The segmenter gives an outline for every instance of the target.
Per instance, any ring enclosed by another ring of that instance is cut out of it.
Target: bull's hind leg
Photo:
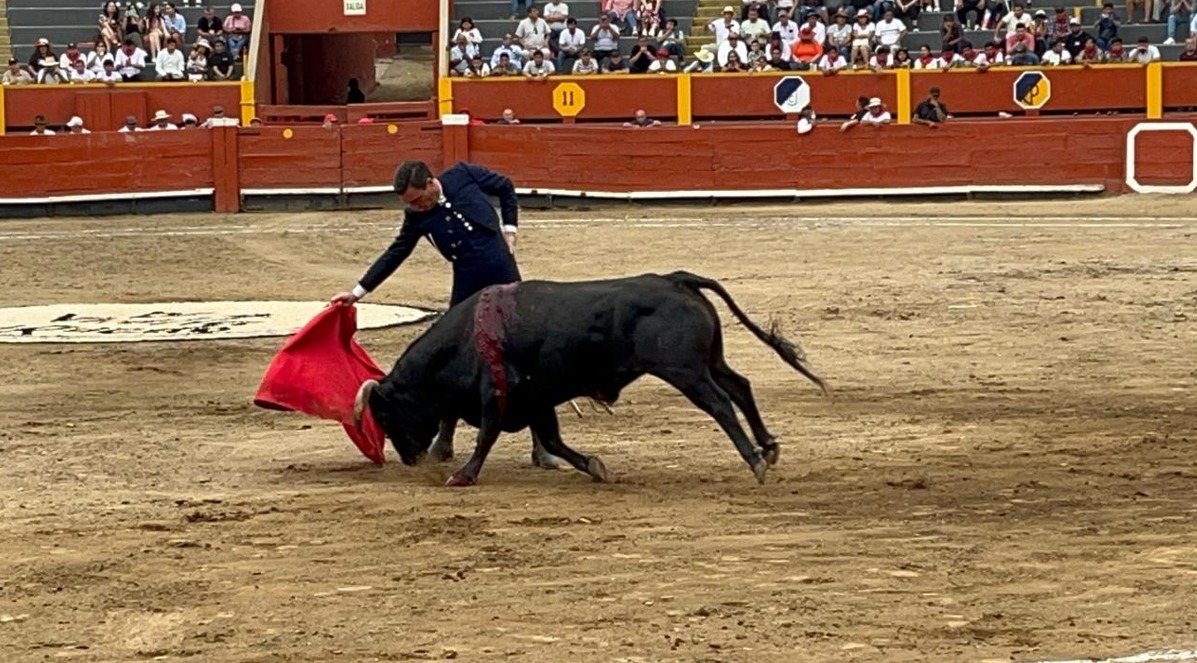
[[[543,413],[537,415],[531,424],[531,429],[535,438],[542,444],[547,452],[558,456],[580,471],[588,474],[598,481],[603,482],[607,481],[607,471],[601,460],[595,456],[586,456],[566,445],[560,435],[559,424],[555,409],[550,407],[545,409]]]
[[[713,366],[711,372],[714,379],[728,394],[737,407],[742,411],[752,431],[753,435],[763,451],[763,456],[770,466],[775,465],[779,457],[779,447],[773,436],[766,428],[752,393],[750,380],[734,370],[723,361]]]
[[[759,482],[763,483],[769,463],[759,454],[755,446],[745,432],[736,416],[734,407],[730,396],[713,377],[705,366],[700,369],[679,368],[651,372],[656,376],[678,389],[695,405],[712,416],[731,439],[737,449],[748,464]]]
[[[448,419],[442,421],[439,426],[438,434],[433,443],[429,451],[429,456],[440,462],[446,462],[452,459],[454,455],[454,437],[457,419]]]

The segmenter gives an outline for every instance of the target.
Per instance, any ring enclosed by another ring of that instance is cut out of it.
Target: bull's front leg
[[[454,455],[454,438],[457,419],[447,419],[440,422],[439,429],[437,436],[429,450],[429,456],[439,462],[446,462],[452,459]]]
[[[464,466],[452,475],[446,483],[447,486],[462,487],[475,485],[481,469],[490,451],[501,433],[500,419],[497,415],[484,414],[480,424],[476,440],[476,447],[471,457]]]

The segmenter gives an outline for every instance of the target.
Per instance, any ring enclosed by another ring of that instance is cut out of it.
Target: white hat
[[[712,62],[714,59],[714,55],[710,51],[704,50],[698,50],[695,54],[696,59],[704,64]]]
[[[196,123],[198,123],[198,118],[194,115],[189,113],[185,113],[181,115],[181,120],[185,123],[189,121]]]
[[[870,16],[870,12],[866,9],[860,9],[857,13],[857,18],[864,16]]]
[[[155,114],[151,120],[155,122],[165,120],[169,120],[171,116],[164,110],[158,110]]]
[[[733,7],[730,5],[723,7],[722,13],[735,13]]]
[[[39,38],[35,44],[39,46],[44,45],[50,45],[50,41],[46,38],[42,37],[44,38]]]
[[[880,98],[874,97],[869,100],[868,106],[869,108],[882,106],[882,102]]]
[[[242,12],[242,7],[239,3],[235,3],[231,5],[230,10],[233,14],[234,13]]]
[[[83,127],[84,123],[81,117],[77,116],[73,116],[67,123],[66,127]]]

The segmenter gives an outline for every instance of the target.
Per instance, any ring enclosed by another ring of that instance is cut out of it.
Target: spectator
[[[143,20],[131,6],[126,11],[123,25],[121,42],[111,49],[114,53],[119,50],[125,39],[132,39],[139,45],[143,43],[143,39],[141,30]]]
[[[104,3],[98,23],[99,28],[96,39],[96,47],[103,43],[109,51],[117,49],[123,40],[123,23],[121,19],[121,11],[117,3],[111,0]]]
[[[197,44],[192,50],[188,57],[186,70],[188,80],[192,82],[197,82],[205,80],[208,69],[208,61],[205,49],[203,45]]]
[[[933,60],[931,69],[945,70],[957,67],[963,65],[965,62],[962,56],[954,50],[944,48],[939,56]]]
[[[470,61],[466,70],[464,76],[470,78],[478,78],[490,76],[492,72],[490,67],[482,58],[481,54],[475,54]]]
[[[141,25],[142,42],[148,52],[149,57],[156,59],[158,53],[162,50],[168,30],[162,11],[162,5],[151,3],[147,9]]]
[[[112,84],[124,81],[123,78],[116,69],[114,59],[105,59],[103,65],[103,71],[96,75],[95,80],[106,84]]]
[[[1070,22],[1070,31],[1063,39],[1065,47],[1074,60],[1085,44],[1092,36],[1083,31],[1079,19],[1073,18]]]
[[[570,17],[566,22],[566,28],[562,30],[557,40],[558,47],[556,69],[562,72],[571,72],[573,64],[585,48],[586,40],[586,33],[578,28],[576,19]]]
[[[758,16],[764,17],[765,20],[768,21],[768,5],[767,0],[742,0],[740,19],[741,23],[746,20],[751,12],[755,10]]]
[[[66,124],[69,133],[79,135],[88,134],[92,133],[84,127],[84,122],[82,118],[78,116],[73,116]]]
[[[892,58],[888,68],[895,69],[909,69],[913,68],[913,62],[907,49],[905,48],[901,48],[892,54]]]
[[[1077,55],[1073,61],[1087,67],[1100,63],[1104,61],[1103,53],[1097,45],[1096,40],[1090,37]]]
[[[228,49],[236,60],[242,59],[243,53],[252,31],[252,20],[243,13],[241,4],[233,3],[230,8],[230,15],[225,19],[223,27]]]
[[[571,71],[575,75],[591,75],[598,74],[600,70],[598,62],[587,48],[580,51],[579,59],[575,61]]]
[[[231,127],[237,127],[240,123],[236,118],[226,117],[225,110],[221,105],[215,105],[212,110],[212,116],[202,124],[202,128]]]
[[[799,39],[791,46],[791,66],[795,69],[806,70],[815,66],[824,53],[822,45],[814,41],[813,33],[808,27],[803,27],[799,33]]]
[[[1131,51],[1128,56],[1127,61],[1145,65],[1151,62],[1161,60],[1161,55],[1157,47],[1150,44],[1150,39],[1146,36],[1141,36],[1138,40],[1136,48]]]
[[[962,24],[956,20],[952,14],[949,14],[944,17],[940,32],[941,45],[942,49],[947,49],[955,51],[960,51],[963,39]]]
[[[215,8],[208,6],[203,10],[203,15],[197,22],[197,28],[198,38],[213,43],[218,40],[223,39],[224,35],[223,28],[223,21],[220,17],[216,15]]]
[[[819,14],[812,12],[807,15],[804,27],[810,28],[814,37],[815,41],[821,45],[826,45],[826,40],[827,28],[825,24],[821,22]]]
[[[502,112],[500,119],[496,120],[494,124],[503,125],[516,125],[520,124],[520,120],[516,118],[514,111],[510,108],[506,108]]]
[[[1120,26],[1120,22],[1114,11],[1114,5],[1110,2],[1105,3],[1100,17],[1096,23],[1095,27],[1097,34],[1096,40],[1099,48],[1104,51],[1109,50],[1111,41],[1118,36],[1118,31]]]
[[[600,7],[601,12],[608,17],[612,24],[622,22],[628,30],[629,34],[636,32],[638,24],[634,0],[602,0]]]
[[[225,47],[224,39],[218,39],[212,43],[212,55],[208,55],[208,68],[212,73],[212,80],[231,80],[233,67],[232,56]]]
[[[730,53],[735,52],[739,62],[744,63],[747,61],[747,46],[739,39],[739,34],[735,32],[730,32],[725,42],[719,46],[716,55],[716,60],[720,68],[725,68],[729,57]]]
[[[629,69],[630,73],[639,74],[647,73],[649,68],[655,59],[656,49],[651,46],[646,36],[640,36],[632,50],[629,60]]]
[[[163,81],[180,81],[186,79],[185,66],[185,60],[182,52],[177,49],[177,42],[173,37],[166,41],[166,50],[160,51],[155,60],[155,67],[158,80]]]
[[[639,0],[638,7],[637,21],[638,25],[638,34],[644,36],[655,36],[660,29],[661,5],[661,0]]]
[[[158,110],[152,119],[153,125],[147,131],[177,130],[179,128],[170,122],[171,116],[164,110]]]
[[[746,43],[750,43],[754,40],[766,40],[771,33],[771,28],[768,22],[760,19],[758,9],[750,7],[747,12],[747,19],[740,24],[739,29],[739,33]]]
[[[956,0],[956,9],[955,13],[958,23],[962,26],[969,26],[968,29],[973,30],[978,23],[983,21],[987,5],[986,0]],[[970,13],[975,16],[976,23],[969,23],[968,18]]]
[[[671,59],[669,51],[663,48],[657,51],[657,57],[650,65],[648,69],[649,73],[677,73],[677,68],[676,63]]]
[[[695,60],[684,68],[683,73],[712,73],[714,69],[714,64],[715,56],[709,50],[699,50],[695,52]]]
[[[1071,55],[1065,47],[1065,42],[1059,39],[1053,42],[1051,49],[1048,50],[1041,59],[1040,64],[1047,66],[1058,66],[1071,64],[1072,59]]]
[[[986,5],[983,17],[978,27],[982,30],[996,29],[997,23],[1003,19],[1010,11],[1009,0],[989,0]]]
[[[847,14],[841,9],[835,13],[833,24],[827,30],[827,47],[838,49],[843,57],[848,58],[851,52],[851,45],[854,26],[849,24]]]
[[[75,43],[69,43],[64,52],[59,59],[59,69],[68,73],[74,69],[73,63],[77,61],[84,63],[86,68],[86,57],[79,49]]]
[[[532,60],[525,64],[523,72],[525,78],[529,80],[540,79],[545,79],[556,72],[551,61],[546,59],[544,51],[540,50],[535,50],[533,54]]]
[[[467,42],[481,49],[483,41],[483,38],[479,30],[475,27],[471,17],[465,17],[460,21],[459,26],[454,35],[453,42],[456,43],[460,37],[465,37]]]
[[[181,115],[182,126],[179,129],[185,130],[196,129],[198,124],[198,118],[194,115],[189,113],[185,113]],[[370,118],[363,118],[362,119],[367,120]]]
[[[685,53],[686,36],[684,32],[679,28],[677,19],[670,18],[665,21],[665,27],[657,34],[657,42],[660,47],[669,51],[672,57],[681,60]]]
[[[329,113],[324,116],[322,124],[322,128],[326,130],[331,130],[336,129],[339,125],[339,121],[336,115],[332,113]],[[468,117],[468,109],[463,108],[459,110],[459,114],[466,114]]]
[[[774,70],[765,56],[764,49],[759,41],[753,41],[749,48],[748,67],[749,73],[770,71]]]
[[[1012,54],[1008,61],[1011,66],[1034,66],[1040,63],[1039,57],[1024,43],[1019,43],[1012,49]]]
[[[519,20],[520,8],[520,0],[511,0],[510,9],[511,13],[510,18],[512,20]],[[528,10],[532,7],[533,0],[523,0],[523,11],[526,16]]]
[[[778,10],[778,21],[772,26],[771,33],[779,35],[787,49],[798,37],[798,33],[800,26],[795,22],[790,20],[790,15],[785,10]]]
[[[515,36],[525,53],[542,52],[545,57],[551,57],[552,53],[549,47],[550,30],[547,22],[539,16],[539,10],[535,7],[531,7],[528,11],[528,16],[520,22],[516,29]]]
[[[739,31],[739,23],[734,20],[734,9],[729,5],[723,8],[722,17],[710,22],[707,26],[707,31],[713,33],[715,37],[715,45],[716,51],[726,40],[730,33]]]
[[[42,63],[42,67],[37,76],[37,83],[42,84],[57,84],[70,82],[69,75],[60,69],[58,60],[53,58],[46,58]]]
[[[720,71],[727,73],[744,73],[748,71],[746,60],[741,58],[738,52],[733,50],[727,53],[726,62],[720,67]]]
[[[854,127],[860,124],[864,116],[868,113],[869,97],[858,97],[856,110],[848,120],[840,126],[840,132],[845,132]]]
[[[882,46],[888,46],[891,50],[899,47],[906,34],[906,26],[899,20],[895,18],[893,9],[889,9],[884,12],[882,20],[876,24],[876,31],[877,43]]]
[[[14,58],[10,58],[8,62],[8,67],[5,71],[0,81],[4,86],[17,85],[25,85],[34,83],[34,79],[25,69],[21,67],[20,62]]]
[[[599,16],[599,23],[593,28],[590,36],[594,43],[593,51],[596,58],[602,63],[614,53],[618,52],[620,32],[618,27],[613,24],[608,15],[604,14]]]
[[[88,69],[98,76],[104,72],[104,62],[115,62],[115,58],[109,51],[107,45],[103,42],[96,43],[93,51],[89,53],[86,59],[86,65]]]
[[[500,57],[492,63],[491,70],[491,76],[512,76],[522,74],[522,69],[517,63],[513,61],[509,52],[504,52],[496,54]]]
[[[352,76],[347,83],[347,87],[346,104],[361,104],[366,103],[366,97],[360,86],[359,80]],[[474,58],[480,58],[480,55],[475,54]]]
[[[940,101],[940,87],[932,87],[928,98],[922,102],[916,107],[913,120],[914,124],[922,124],[932,128],[937,128],[948,119],[948,107]]]
[[[1046,14],[1043,10],[1037,10],[1034,15],[1032,25],[1027,31],[1030,35],[1034,43],[1029,48],[1037,54],[1044,52],[1050,42],[1052,29],[1047,21]],[[1006,53],[1012,53],[1012,48],[1009,41],[1009,35],[1007,35],[1007,44]]]
[[[1168,7],[1169,11],[1167,21],[1167,39],[1163,42],[1166,46],[1175,44],[1175,35],[1177,23],[1181,21],[1186,23],[1190,22],[1191,8],[1190,0],[1171,0]]]
[[[973,62],[982,72],[992,66],[998,66],[1004,64],[1004,55],[995,42],[990,42],[984,45],[983,50]]]
[[[1027,47],[1027,49],[1034,52],[1036,43],[1035,39],[1023,25],[1016,25],[1014,31],[1006,36],[1006,52],[1011,53],[1014,51],[1017,45],[1021,44]]]
[[[1124,63],[1129,62],[1129,52],[1125,50],[1123,40],[1118,36],[1111,40],[1110,46],[1106,53],[1105,60],[1108,63]]]
[[[893,6],[894,16],[898,19],[911,26],[911,31],[918,32],[918,22],[921,8],[921,4],[920,0],[894,0]]]
[[[1021,25],[1028,29],[1033,23],[1033,18],[1030,13],[1025,12],[1023,4],[1017,3],[1013,6],[1013,11],[1002,17],[995,25],[994,40],[998,40],[1002,38],[1003,31],[1007,34],[1012,33],[1017,25]]]
[[[175,39],[176,44],[182,44],[186,42],[186,38],[187,26],[185,17],[178,13],[173,2],[166,2],[164,5],[163,19],[165,27],[167,39]]]
[[[879,128],[892,122],[892,117],[888,110],[885,109],[880,99],[875,97],[870,99],[867,107],[867,111],[860,119],[861,123],[873,126]]]
[[[867,65],[871,56],[871,47],[876,31],[876,26],[871,22],[868,10],[862,9],[857,12],[856,23],[853,27],[853,33],[849,58],[854,70]]]
[[[1054,17],[1049,23],[1050,30],[1048,35],[1052,41],[1066,36],[1070,29],[1070,19],[1063,6],[1056,7]]]
[[[476,56],[480,56],[480,51],[478,47],[470,43],[465,35],[457,35],[456,42],[449,50],[449,61],[448,65],[450,75],[463,75],[469,67],[469,62]]]
[[[794,10],[795,4],[794,0],[775,0],[776,18],[779,22],[781,12],[785,12],[790,16],[792,20],[797,21],[797,16]],[[796,40],[796,35],[792,38],[787,40],[787,44],[792,41]],[[769,20],[767,16],[765,20]]]
[[[34,78],[39,74],[46,61],[51,58],[58,62],[58,58],[54,53],[48,39],[42,38],[38,38],[35,49],[29,61],[29,69]]]
[[[894,57],[890,47],[880,46],[875,51],[869,62],[869,68],[875,72],[879,73],[886,69],[893,68]]]
[[[635,111],[632,121],[623,123],[623,127],[628,128],[640,128],[657,127],[661,126],[661,122],[657,120],[649,118],[644,110],[640,109]]]
[[[491,61],[492,70],[496,69],[502,55],[507,55],[517,70],[522,72],[525,55],[523,50],[519,45],[515,43],[512,35],[508,32],[504,37],[501,43],[492,54]]]
[[[627,60],[623,58],[621,52],[617,50],[611,53],[606,62],[602,64],[602,73],[611,74],[625,74],[629,72],[629,64]]]
[[[550,30],[550,35],[549,39],[551,45],[559,43],[561,33],[567,28],[569,16],[569,6],[561,0],[552,0],[544,6],[543,18],[548,25]]]
[[[55,135],[55,132],[47,128],[47,123],[46,118],[42,115],[36,115],[34,123],[35,127],[30,135],[43,135],[41,136]],[[57,69],[57,60],[55,63],[55,69]]]
[[[827,49],[818,62],[818,69],[826,75],[833,75],[842,69],[847,66],[847,61],[840,53],[838,49]]]
[[[1151,22],[1153,15],[1153,0],[1127,0],[1126,5],[1126,22],[1133,24],[1137,23],[1134,19],[1134,13],[1135,7],[1142,7],[1144,15],[1144,23]]]
[[[95,74],[85,67],[85,63],[83,59],[78,59],[73,62],[71,67],[67,70],[68,78],[70,83],[89,83],[95,80]]]
[[[137,117],[130,115],[126,117],[124,126],[117,131],[121,133],[130,133],[144,131],[138,125]]]
[[[816,118],[815,113],[812,108],[808,106],[798,113],[799,117],[796,124],[796,132],[801,135],[809,134],[813,129]]]
[[[792,60],[792,54],[789,46],[783,40],[782,36],[778,33],[774,32],[764,50],[764,56],[766,61],[773,69],[785,71],[790,69],[790,64]]]
[[[1197,35],[1191,34],[1186,38],[1185,45],[1185,49],[1178,57],[1178,61],[1185,62],[1190,62],[1197,61]]]

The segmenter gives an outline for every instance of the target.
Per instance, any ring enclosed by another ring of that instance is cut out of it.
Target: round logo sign
[[[235,339],[289,336],[301,329],[326,306],[326,302],[282,301],[217,301],[132,304],[65,304],[0,308],[0,343],[104,343]],[[374,329],[417,323],[436,316],[437,312],[405,306],[361,303],[355,305],[358,329]]]

